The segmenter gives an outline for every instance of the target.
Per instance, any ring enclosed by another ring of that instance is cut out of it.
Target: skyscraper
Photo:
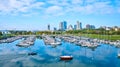
[[[65,31],[67,28],[67,22],[65,21],[63,21],[63,30]]]
[[[50,32],[50,24],[48,24],[48,29]]]
[[[78,29],[77,28],[77,25],[74,25],[74,30]]]
[[[77,22],[77,30],[81,30],[82,28],[82,23],[78,21]]]
[[[65,21],[61,22],[60,22],[59,26],[59,30],[64,31],[67,29],[67,22]]]
[[[59,24],[59,30],[61,30],[62,32],[63,28],[63,23],[61,21]]]

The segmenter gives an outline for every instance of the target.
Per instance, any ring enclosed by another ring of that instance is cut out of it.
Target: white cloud
[[[18,14],[19,12],[23,12],[23,13],[27,12],[31,12],[33,8],[34,9],[40,9],[42,5],[43,7],[44,3],[42,2],[37,2],[34,0],[3,0],[5,1],[0,0],[0,12],[4,13],[5,14],[15,14],[13,13]]]
[[[57,16],[55,15],[61,15],[63,11],[63,8],[59,6],[51,6],[47,8],[46,11],[47,14],[53,15]]]
[[[92,5],[87,5],[86,7],[85,5],[84,12],[85,13],[89,14],[94,13],[94,6]]]
[[[70,0],[51,0],[47,1],[47,3],[59,6],[68,6],[70,4],[69,1]]]
[[[94,8],[96,13],[104,14],[113,13],[114,7],[110,5],[109,6],[110,2],[98,2],[94,4]]]
[[[110,2],[96,2],[93,0],[92,0],[87,2],[90,2],[87,4],[86,2],[86,5],[82,6],[79,5],[71,7],[74,9],[71,9],[72,11],[81,13],[82,14],[109,14],[114,12],[114,7],[110,5],[109,6]],[[93,1],[93,4],[92,2]]]
[[[77,12],[85,14],[106,14],[106,13],[108,14],[116,12],[118,13],[120,12],[119,10],[120,4],[120,0],[114,0],[114,4],[113,2],[112,4],[113,1],[111,0],[47,0],[43,2],[42,1],[32,0],[0,0],[0,15],[10,14],[11,15],[17,15],[19,14],[24,15],[25,13],[29,14],[33,13],[32,14],[40,13],[37,15],[41,15],[41,12],[44,17],[43,13],[44,14],[47,15],[47,14],[51,16],[51,15],[54,16],[60,16],[70,12],[74,12],[73,13]],[[117,10],[119,11],[114,11]]]
[[[71,3],[74,4],[83,4],[83,0],[72,0]]]
[[[97,1],[98,0],[86,0],[86,3],[93,3]]]

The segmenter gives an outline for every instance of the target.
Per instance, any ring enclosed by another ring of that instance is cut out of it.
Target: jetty
[[[16,40],[23,38],[23,36],[16,36],[12,37],[0,40],[0,43],[10,43]]]
[[[86,37],[72,36],[57,36],[62,39],[63,39],[63,40],[68,42],[73,43],[80,46],[92,48],[95,48],[100,45],[99,44],[95,39],[86,38]]]
[[[34,42],[36,38],[35,36],[30,36],[26,38],[17,44],[16,46],[23,47],[28,47],[34,44]]]
[[[52,36],[44,35],[46,36],[42,36],[43,40],[46,45],[50,45],[54,47],[56,47],[56,46],[61,44],[61,40],[57,38],[53,38]]]

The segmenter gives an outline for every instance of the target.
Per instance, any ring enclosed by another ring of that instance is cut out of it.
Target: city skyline
[[[82,27],[85,28],[86,24],[95,25],[95,27],[105,26],[110,27],[116,26],[120,26],[120,18],[119,20],[120,14],[120,0],[84,0],[61,0],[48,0],[50,1],[44,0],[4,0],[0,0],[0,30],[36,30],[47,30],[47,25],[50,24],[51,28],[49,29],[53,29],[55,26],[58,30],[59,26],[59,23],[62,21],[67,21],[67,25],[74,25],[78,21],[82,22]]]

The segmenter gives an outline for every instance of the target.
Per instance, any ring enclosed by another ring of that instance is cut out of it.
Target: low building
[[[2,34],[9,34],[11,33],[7,30],[0,30],[1,33],[2,31]]]
[[[73,26],[71,25],[69,25],[68,28],[68,30],[73,30]]]
[[[86,29],[95,29],[95,26],[93,25],[87,24],[86,27]]]

